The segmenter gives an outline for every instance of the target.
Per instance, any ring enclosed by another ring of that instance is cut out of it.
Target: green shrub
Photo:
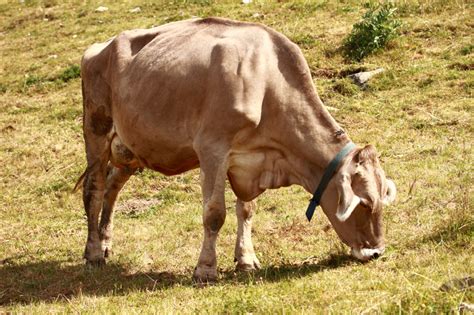
[[[352,60],[360,61],[370,54],[384,47],[389,41],[398,36],[398,30],[401,24],[401,22],[395,18],[395,14],[396,8],[389,4],[385,4],[380,6],[365,13],[362,20],[354,25],[352,31],[345,39],[343,43],[343,52],[345,57]]]

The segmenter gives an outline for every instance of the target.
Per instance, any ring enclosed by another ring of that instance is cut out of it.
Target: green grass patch
[[[77,65],[72,65],[68,67],[62,72],[62,73],[58,75],[56,79],[59,80],[63,81],[65,83],[73,79],[81,77],[80,76],[80,67]]]

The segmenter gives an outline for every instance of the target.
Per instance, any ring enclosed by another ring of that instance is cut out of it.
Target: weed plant
[[[344,41],[343,44],[343,51],[346,58],[357,61],[360,61],[372,53],[384,48],[388,42],[398,36],[401,22],[395,18],[396,7],[390,4],[384,4],[375,9],[371,9],[365,13],[362,20],[354,25],[352,31]]]

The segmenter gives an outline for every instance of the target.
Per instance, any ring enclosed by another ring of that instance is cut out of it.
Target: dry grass
[[[1,3],[0,125],[0,311],[27,313],[63,312],[114,313],[212,312],[243,313],[385,312],[438,313],[455,311],[461,302],[474,303],[473,291],[440,291],[439,287],[448,280],[474,274],[473,251],[474,226],[472,185],[473,163],[473,6],[466,1],[405,0],[398,2],[403,35],[387,49],[369,57],[361,64],[347,64],[337,48],[366,9],[356,1],[255,1],[249,5],[241,5],[239,1],[100,2],[110,11],[95,14],[98,2],[48,0]],[[302,47],[323,100],[357,143],[373,143],[378,149],[386,171],[396,181],[399,191],[398,202],[385,210],[385,226],[388,251],[380,260],[362,264],[351,260],[321,213],[308,225],[303,214],[309,196],[299,187],[266,192],[258,201],[259,210],[255,219],[254,242],[263,267],[261,271],[248,275],[233,273],[233,258],[236,224],[231,191],[227,192],[228,216],[218,243],[220,282],[212,287],[196,288],[190,278],[199,253],[201,238],[201,198],[197,171],[169,178],[147,170],[129,181],[121,196],[115,224],[116,234],[114,256],[104,269],[90,270],[83,265],[82,253],[86,235],[86,226],[80,195],[69,193],[85,165],[81,126],[80,78],[64,78],[64,73],[79,63],[83,50],[92,43],[105,40],[125,29],[148,27],[190,16],[222,16],[267,24],[284,33]],[[344,76],[360,69],[372,69],[383,66],[387,71],[371,81],[365,90],[356,89]],[[143,10],[139,13],[128,12],[137,5]]]

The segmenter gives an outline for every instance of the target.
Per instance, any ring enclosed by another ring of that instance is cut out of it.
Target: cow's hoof
[[[86,259],[86,266],[94,268],[101,267],[106,265],[106,261],[105,258],[102,258],[93,260]]]
[[[208,284],[215,283],[217,280],[217,273],[216,268],[205,266],[197,266],[194,271],[193,276],[193,280],[198,283],[201,284]]]
[[[101,247],[100,243],[96,243],[88,242],[85,248],[83,257],[86,261],[86,265],[89,266],[93,267],[97,267],[105,265],[105,254]]]
[[[237,263],[236,268],[237,271],[249,272],[261,269],[261,267],[260,263],[258,259],[255,255],[251,255],[251,256],[242,257],[239,259],[235,259]]]

